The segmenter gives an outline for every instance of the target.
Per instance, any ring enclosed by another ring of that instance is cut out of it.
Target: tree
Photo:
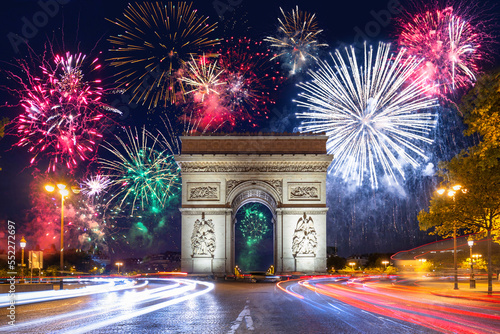
[[[487,150],[500,148],[500,70],[495,73],[483,75],[476,83],[474,87],[463,97],[460,109],[465,119],[465,123],[469,125],[465,134],[470,135],[479,134],[481,138],[481,142],[478,146],[477,153],[483,156]],[[500,159],[500,155],[495,155],[496,160]],[[497,149],[495,153],[500,153]]]
[[[444,236],[449,236],[455,228],[462,233],[478,233],[479,237],[486,236],[488,245],[488,294],[492,294],[491,244],[493,235],[498,235],[500,228],[500,169],[495,161],[495,156],[500,156],[499,148],[490,147],[486,151],[479,148],[472,148],[467,152],[463,152],[453,158],[448,162],[440,163],[439,175],[453,183],[462,186],[461,191],[457,191],[453,198],[446,196],[433,195],[430,202],[429,212],[422,210],[418,215],[420,230],[427,230],[431,229],[430,234],[438,234]]]
[[[486,261],[482,258],[475,258],[477,259],[473,259],[474,264],[473,267],[476,272],[480,270],[487,270],[487,265]],[[460,263],[460,267],[464,269],[470,269],[471,267],[471,261],[470,256]]]
[[[334,270],[333,269],[334,272],[342,269],[346,266],[346,260],[345,258],[334,255],[327,258],[327,268],[333,268]]]

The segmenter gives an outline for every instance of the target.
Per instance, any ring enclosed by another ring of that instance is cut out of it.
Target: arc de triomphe
[[[277,273],[297,272],[326,272],[326,173],[333,156],[326,154],[326,136],[277,134],[258,135],[229,135],[225,136],[205,135],[181,137],[182,146],[181,153],[175,158],[182,170],[182,226],[181,263],[182,271],[192,273],[231,274],[235,265],[235,216],[241,206],[251,202],[257,202],[266,205],[273,214],[274,238],[274,264]]]

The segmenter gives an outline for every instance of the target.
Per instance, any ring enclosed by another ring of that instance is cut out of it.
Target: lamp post
[[[22,250],[21,263],[21,265],[22,277],[24,281],[24,266],[25,268],[24,259],[24,249],[26,246],[26,241],[24,237],[25,236],[23,236],[20,241],[20,246]]]
[[[457,250],[456,229],[456,224],[454,221],[453,228],[454,250],[454,290],[458,290],[458,277],[457,256]],[[463,187],[460,185],[455,185],[448,189],[442,188],[436,191],[439,195],[443,195],[446,191],[448,196],[453,198],[453,202],[455,203],[455,193]]]
[[[470,248],[470,258],[471,264],[470,283],[470,288],[475,290],[476,286],[474,277],[473,264],[472,248],[474,244],[474,242],[470,237],[468,240],[468,244]]]
[[[387,268],[388,263],[389,265],[389,261],[385,261],[387,260],[383,261],[382,260],[382,265],[383,263],[385,267],[385,271]]]
[[[120,266],[124,265],[123,264],[122,262],[117,262],[114,264],[118,266],[118,276],[120,273]]]
[[[63,276],[64,266],[64,253],[63,255],[64,249],[64,199],[69,195],[69,191],[66,189],[66,185],[58,182],[57,187],[61,196],[61,217],[60,240],[60,275]],[[46,185],[45,190],[49,192],[53,192],[56,188],[52,185]],[[60,289],[63,290],[63,279],[61,276],[60,283]]]
[[[351,267],[354,272],[354,265],[356,265],[356,263],[354,262],[350,262],[349,264]]]

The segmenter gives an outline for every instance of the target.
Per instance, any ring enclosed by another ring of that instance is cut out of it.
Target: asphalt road
[[[282,290],[273,283],[259,283],[224,281],[215,282],[213,290],[201,280],[197,285],[176,284],[172,282],[151,282],[145,287],[128,290],[96,294],[68,299],[18,306],[16,310],[16,325],[0,327],[0,332],[8,330],[17,333],[189,333],[422,333],[454,332],[452,330],[432,329],[419,324],[417,317],[410,321],[404,317],[395,318],[390,310],[397,310],[399,304],[410,304],[402,299],[386,300],[388,294],[405,295],[408,301],[418,299],[416,292],[386,291],[369,290],[381,296],[379,306],[372,300],[370,306],[366,307],[332,295],[328,289],[353,289],[363,292],[364,287],[335,283],[329,287],[330,281],[315,281],[308,287],[295,281],[281,283]],[[439,297],[428,297],[425,303],[437,306],[456,301]],[[408,314],[425,315],[426,311],[411,305]],[[488,326],[499,324],[496,319],[483,319]],[[493,306],[487,312],[494,317],[500,311]],[[316,290],[315,284],[326,287],[327,292]],[[1,318],[6,319],[7,311],[4,307],[0,312]],[[471,303],[465,303],[457,308],[466,310]],[[383,307],[389,307],[389,313],[379,312]],[[343,291],[351,297],[354,291]],[[359,301],[364,295],[353,298]]]

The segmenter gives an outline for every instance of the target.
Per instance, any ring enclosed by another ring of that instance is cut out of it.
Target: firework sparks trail
[[[108,173],[108,177],[112,180],[113,194],[109,202],[119,200],[119,208],[125,204],[130,205],[132,214],[139,203],[141,210],[148,206],[162,208],[178,186],[180,181],[179,168],[174,160],[172,147],[161,134],[154,136],[144,128],[139,135],[138,130],[126,129],[127,142],[117,136],[120,146],[114,146],[109,143],[103,147],[114,155],[115,160],[99,159],[103,171]]]
[[[241,127],[248,126],[252,128],[257,127],[256,120],[267,116],[270,105],[274,104],[273,93],[277,91],[279,85],[284,79],[280,72],[273,68],[272,64],[268,61],[270,57],[270,50],[262,48],[262,42],[255,42],[245,37],[240,39],[231,38],[226,40],[219,51],[217,63],[220,69],[217,78],[218,85],[212,85],[212,89],[217,93],[206,96],[203,102],[191,109],[196,109],[194,115],[201,128],[231,128],[237,125]],[[205,59],[211,63],[210,67],[215,66],[215,60]]]
[[[132,94],[131,101],[147,105],[150,109],[160,105],[166,106],[168,101],[175,104],[177,100],[184,101],[184,87],[179,79],[182,75],[183,67],[190,57],[198,55],[202,49],[216,45],[219,40],[208,37],[216,29],[216,24],[207,24],[207,17],[199,15],[197,11],[191,9],[192,4],[181,2],[176,3],[170,2],[165,5],[159,2],[132,3],[124,10],[124,19],[108,20],[123,29],[123,33],[108,39],[114,46],[110,51],[117,55],[109,59],[111,65],[121,70],[116,74],[119,87]]]
[[[188,62],[188,70],[184,77],[179,78],[181,81],[192,87],[192,89],[186,91],[186,94],[191,94],[195,95],[195,101],[204,102],[205,97],[211,94],[219,95],[219,91],[224,88],[219,86],[226,84],[221,81],[219,77],[223,72],[225,70],[217,68],[217,61],[210,63],[204,55],[198,58],[198,60],[192,57],[190,62]]]
[[[289,13],[285,13],[281,7],[280,10],[283,16],[283,19],[278,18],[279,24],[279,35],[276,37],[270,36],[265,38],[264,41],[269,42],[272,48],[274,48],[277,52],[271,59],[281,58],[285,63],[291,67],[290,74],[294,74],[302,70],[311,59],[317,61],[317,56],[321,47],[328,47],[328,44],[319,43],[317,39],[323,30],[318,28],[315,14],[311,14],[299,10],[298,6]]]
[[[427,95],[419,80],[411,81],[407,86],[405,83],[419,65],[419,61],[413,57],[404,58],[404,50],[399,51],[396,55],[390,54],[390,44],[380,43],[376,52],[365,44],[363,63],[359,66],[352,46],[349,52],[346,48],[347,62],[338,50],[331,57],[334,63],[333,69],[327,62],[320,62],[318,71],[309,71],[312,81],[298,85],[305,91],[299,94],[302,99],[297,102],[298,106],[309,110],[296,114],[300,118],[306,118],[299,130],[303,132],[324,133],[328,136],[327,147],[329,153],[335,156],[329,171],[346,180],[353,180],[359,187],[368,173],[372,188],[378,188],[377,166],[379,166],[391,184],[398,184],[394,169],[404,178],[403,168],[406,163],[416,168],[419,163],[411,154],[426,158],[423,150],[417,143],[432,143],[426,136],[436,124],[435,114],[420,111],[437,105],[437,101]]]
[[[424,84],[430,87],[435,94],[443,97],[453,92],[457,89],[466,87],[475,82],[479,68],[478,63],[483,57],[483,52],[481,51],[482,35],[468,20],[455,14],[451,6],[443,10],[432,10],[416,14],[407,21],[400,21],[399,45],[408,49],[408,54],[424,59],[416,74],[425,76]]]
[[[40,156],[48,156],[50,160],[47,170],[55,171],[57,165],[65,165],[69,170],[73,170],[82,161],[91,159],[95,152],[97,143],[103,136],[102,132],[109,125],[107,111],[121,112],[100,101],[105,91],[99,86],[102,80],[84,81],[86,61],[86,55],[80,54],[73,55],[68,52],[63,56],[55,55],[53,63],[42,59],[40,67],[42,71],[41,75],[32,74],[32,69],[24,62],[20,62],[21,69],[26,75],[25,79],[10,73],[13,78],[21,85],[22,89],[15,92],[20,96],[21,105],[25,111],[15,121],[16,131],[20,139],[15,145],[22,147],[27,147],[34,156],[31,160],[31,164],[37,162]],[[89,73],[100,68],[97,58],[89,63]]]

